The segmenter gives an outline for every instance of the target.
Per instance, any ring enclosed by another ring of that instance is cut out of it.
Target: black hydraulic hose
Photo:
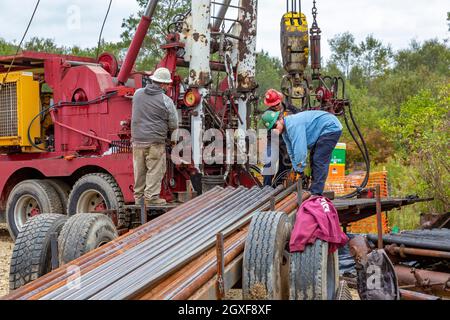
[[[100,32],[98,42],[96,53],[96,59],[98,59],[100,51],[101,46],[101,42],[104,29],[106,23],[109,15],[113,0],[110,0],[108,8],[104,19],[103,22]]]
[[[369,179],[371,168],[370,159],[370,155],[364,137],[361,132],[354,118],[351,105],[349,102],[349,110],[351,119],[354,126],[361,140],[364,150],[363,157],[365,154],[366,168],[366,176],[361,187],[364,188],[366,187]]]
[[[276,187],[279,182],[283,180],[281,179],[287,178],[288,175],[291,171],[291,169],[288,169],[284,171],[278,175],[275,179],[272,184],[272,187]]]
[[[353,116],[351,109],[351,105],[349,103],[349,109],[350,115],[353,125],[354,125],[360,139],[361,139],[362,147],[358,140],[351,128],[345,109],[343,113],[345,122],[345,123],[352,138],[355,142],[363,157],[366,165],[366,175],[360,187],[362,189],[366,187],[370,176],[370,172],[371,168],[369,154],[366,143],[362,134]],[[339,199],[346,199],[355,197],[358,193],[358,190],[355,191],[343,196],[339,197]]]
[[[34,141],[32,141],[31,134],[31,128],[34,122],[38,118],[42,115],[49,111],[53,106],[51,106],[47,108],[38,113],[31,121],[29,126],[28,127],[27,133],[28,139],[31,145],[35,148],[42,151],[47,151],[47,150],[42,148],[37,145],[36,145]]]

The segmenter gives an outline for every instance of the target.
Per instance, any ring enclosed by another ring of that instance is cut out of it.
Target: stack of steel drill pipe
[[[444,238],[446,234],[450,235],[450,231],[443,231],[441,236],[437,237],[430,238],[423,236],[419,234],[392,234],[383,236],[383,241],[386,243],[393,243],[421,249],[429,249],[441,251],[450,251],[450,242],[448,238]],[[377,238],[376,235],[367,235],[368,239],[375,242]]]
[[[171,224],[169,228],[140,243],[131,249],[124,252],[119,256],[113,259],[107,261],[83,276],[83,287],[89,284],[91,280],[96,280],[98,283],[106,277],[115,277],[119,276],[115,269],[117,267],[115,263],[123,264],[127,262],[126,267],[134,264],[133,258],[137,259],[138,262],[145,257],[139,256],[139,254],[149,255],[153,255],[156,253],[153,249],[171,238],[175,238],[182,229],[189,231],[196,226],[195,222],[201,223],[204,216],[208,214],[209,206],[207,206],[202,210],[198,211],[193,219],[186,220],[188,219],[183,220],[178,224]],[[44,299],[51,299],[59,293],[64,293],[66,288],[61,288],[61,289],[54,291],[49,295],[44,297]],[[227,189],[223,191],[219,200],[219,204],[223,199],[227,199],[227,196],[232,193],[232,189]],[[103,272],[99,277],[95,277],[99,272]],[[113,270],[114,270],[113,275],[107,272]],[[126,273],[128,270],[121,270]],[[170,241],[166,243],[170,245]],[[198,217],[201,219],[196,219]]]
[[[193,300],[204,299],[204,295],[208,288],[211,284],[211,282],[216,282],[213,277],[209,282],[205,283],[195,291],[188,292],[184,287],[179,287],[180,290],[177,295],[173,295],[170,299],[182,300],[186,299]],[[240,250],[238,253],[235,249],[230,252],[230,255],[225,256],[225,265],[237,263],[242,259],[248,230],[243,234],[241,234],[241,238],[239,243],[235,243],[234,245],[237,246],[239,245]],[[290,218],[294,217],[297,213],[298,205],[297,206],[298,201],[297,196],[293,199],[288,200],[284,206],[276,207],[276,210],[286,212]],[[214,263],[214,270],[216,270],[216,266]],[[212,262],[216,263],[216,259]],[[234,256],[231,255],[235,252]],[[168,297],[164,297],[167,299]]]
[[[39,279],[11,293],[7,298],[10,299],[22,299],[39,298],[42,296],[41,292],[46,291],[50,291],[66,284],[65,282],[70,275],[68,272],[69,267],[76,266],[79,268],[82,275],[93,269],[98,265],[118,255],[153,236],[157,233],[167,229],[174,224],[181,222],[193,214],[194,210],[200,210],[210,205],[210,201],[216,201],[224,197],[231,190],[223,190],[223,188],[216,187],[203,195],[175,209],[147,224],[129,232],[118,239],[98,249],[87,254],[82,257]]]
[[[134,289],[141,290],[140,286],[145,287],[140,279],[142,271],[148,270],[148,266],[144,266],[145,260],[152,257],[156,257],[154,249],[143,246],[143,244],[158,237],[161,238],[161,234],[158,234],[153,237],[143,242],[139,243],[130,249],[121,250],[120,254],[104,262],[100,263],[83,274],[82,281],[82,289],[75,293],[68,293],[64,285],[56,286],[33,298],[54,299],[62,299],[66,298],[75,299],[86,299],[91,297],[95,299],[105,298],[126,298],[129,292],[123,289],[131,285],[119,279],[130,273],[131,277],[124,277],[133,284],[134,282]],[[259,198],[267,199],[271,194],[275,194],[280,191],[273,191],[270,189],[259,190],[255,189],[248,191],[240,189],[231,194],[230,198],[225,197],[225,201],[219,201],[211,206],[207,206],[203,211],[209,219],[199,219],[190,217],[191,225],[197,226],[197,229],[189,229],[191,233],[196,230],[204,233],[225,227],[227,223],[231,224],[237,219],[241,217],[236,211],[242,208],[245,204],[252,203],[258,203]],[[169,247],[164,247],[164,250],[157,250],[160,256],[163,255],[172,263],[167,267],[161,264],[151,269],[153,274],[149,281],[156,281],[160,277],[166,276],[164,272],[168,272],[174,268],[178,268],[182,263],[186,263],[185,259],[178,260],[179,252],[173,253],[177,248],[173,248],[168,240],[169,236],[164,239],[160,239],[159,243],[163,244],[168,242]],[[184,241],[191,242],[191,253],[195,255],[205,249],[203,243],[209,239],[195,238],[187,236]],[[100,295],[95,294],[108,284],[112,284],[113,289],[110,293],[107,289]],[[173,227],[169,227],[163,233],[174,236]],[[186,227],[186,220],[174,228]],[[163,271],[159,272],[157,276],[154,276],[155,270],[159,270],[163,266]],[[235,208],[235,213],[227,215],[228,210]],[[215,220],[219,221],[215,229],[211,229]],[[178,242],[178,248],[184,252],[185,250]],[[120,286],[114,287],[114,282],[121,282]],[[230,208],[231,204],[226,201],[236,202],[236,204]],[[214,215],[210,212],[211,208],[216,209]],[[233,218],[233,214],[237,217],[228,222],[227,218]],[[171,249],[172,253],[166,253],[166,249]],[[225,214],[225,220],[220,220]],[[146,259],[141,256],[147,254]],[[247,212],[240,211],[242,215]],[[138,270],[135,272],[130,272],[130,270]],[[243,197],[238,196],[243,192]],[[221,192],[226,193],[227,189]],[[188,256],[188,260],[193,258]],[[135,262],[138,266],[134,267]],[[225,208],[222,205],[227,204]],[[193,215],[196,216],[198,212]]]
[[[190,263],[181,270],[175,273],[158,284],[147,292],[140,295],[133,296],[132,299],[153,300],[164,300],[168,299],[181,300],[187,299],[193,295],[197,290],[214,277],[216,270],[216,251],[212,247],[208,252]],[[224,248],[225,246],[224,259],[225,265],[227,265],[243,253],[249,226],[250,218],[246,225],[240,229],[235,230],[235,232],[225,239]],[[295,213],[297,206],[297,197],[295,193],[288,196],[282,195],[278,199],[275,210],[290,213]],[[268,209],[266,204],[256,211],[263,211]]]
[[[239,220],[242,216],[248,214],[252,209],[245,206],[254,201],[258,202],[261,197],[267,199],[270,195],[274,193],[273,189],[267,188],[261,191],[258,187],[246,192],[221,208],[217,209],[218,215],[217,220],[213,220],[213,225],[209,225],[198,233],[202,236],[193,235],[188,237],[185,243],[180,243],[177,249],[171,248],[172,253],[166,253],[164,258],[158,257],[159,264],[150,267],[146,264],[131,273],[103,291],[93,296],[92,299],[128,299],[137,293],[144,291],[196,258],[209,248],[215,244],[215,235],[223,229]],[[176,249],[183,250],[183,253],[180,258],[180,252]],[[188,244],[188,249],[184,246]],[[225,216],[226,218],[221,221]],[[169,263],[165,260],[168,259]]]
[[[32,283],[17,290],[7,297],[9,299],[29,299],[43,291],[47,290],[55,285],[59,285],[69,277],[68,268],[71,266],[77,266],[83,275],[88,270],[93,269],[97,264],[112,258],[117,255],[152,236],[156,233],[169,227],[171,224],[179,222],[193,213],[192,209],[200,209],[208,206],[208,202],[224,195],[224,190],[218,186],[204,195],[193,200],[186,204],[174,209],[165,215],[144,226],[138,228],[110,243],[84,256],[37,280]]]

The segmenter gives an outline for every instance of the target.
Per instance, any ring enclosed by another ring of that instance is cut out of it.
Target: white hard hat
[[[170,71],[166,68],[158,68],[150,78],[155,82],[169,84],[173,82],[172,80]]]

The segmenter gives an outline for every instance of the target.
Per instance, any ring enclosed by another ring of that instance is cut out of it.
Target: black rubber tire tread
[[[68,218],[64,215],[58,214],[41,214],[27,221],[23,229],[19,234],[15,243],[10,264],[10,290],[15,290],[41,277],[51,271],[51,233],[55,232],[59,234]]]
[[[291,253],[289,278],[290,288],[289,300],[333,300],[339,287],[339,268],[337,252],[330,255],[328,252],[328,243],[318,239],[313,245],[308,245],[303,252],[299,252]],[[330,289],[330,284],[333,289]]]
[[[244,300],[276,300],[287,299],[289,294],[288,290],[287,273],[288,264],[284,267],[286,275],[282,276],[282,270],[283,256],[286,257],[285,252],[289,234],[288,225],[288,218],[286,214],[281,212],[261,212],[255,214],[251,223],[244,251],[243,270],[243,296]]]
[[[57,192],[61,202],[62,206],[63,214],[67,214],[67,207],[70,191],[71,193],[71,188],[67,183],[60,179],[46,179],[45,181],[49,183],[55,190]]]
[[[16,203],[22,195],[28,194],[32,194],[39,204],[42,213],[55,213],[59,214],[63,213],[63,207],[59,196],[56,190],[46,180],[25,180],[14,187],[9,196],[7,202],[6,217],[8,229],[13,240],[15,240],[19,232],[19,227],[15,225],[14,216],[14,208]]]
[[[100,243],[107,243],[117,238],[118,234],[113,222],[109,217],[103,214],[87,213],[80,213],[71,217],[64,226],[58,238],[59,264],[63,265],[68,263],[97,248]]]
[[[105,200],[107,209],[109,210],[116,209],[118,212],[118,229],[125,227],[127,227],[127,223],[124,208],[125,204],[123,194],[119,186],[114,177],[109,174],[101,173],[87,174],[81,178],[75,183],[69,196],[68,204],[67,206],[69,215],[73,215],[82,212],[76,212],[77,203],[81,194],[89,184],[93,188],[101,193]]]

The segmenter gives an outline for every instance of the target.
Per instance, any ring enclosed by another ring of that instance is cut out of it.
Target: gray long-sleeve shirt
[[[169,132],[176,130],[178,127],[178,114],[175,106],[173,102],[158,85],[150,84],[146,86],[148,87],[137,90],[133,98],[132,117],[131,129],[132,133],[132,142],[135,147],[146,147],[155,143],[165,143]]]

